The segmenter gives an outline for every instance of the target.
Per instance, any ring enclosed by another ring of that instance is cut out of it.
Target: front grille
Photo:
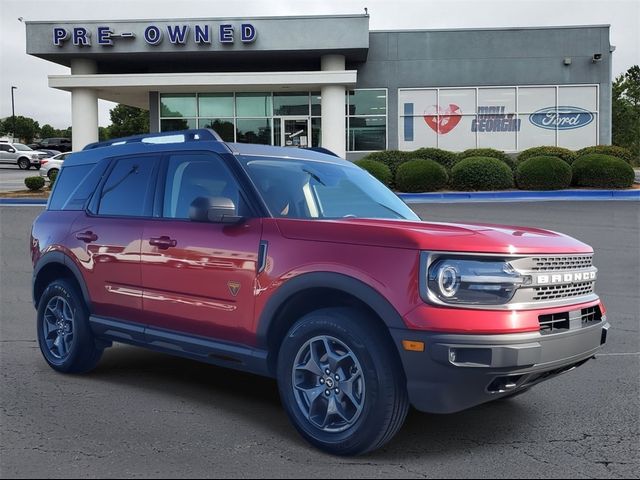
[[[579,310],[563,312],[553,314],[539,315],[540,332],[544,335],[588,327],[602,321],[602,313],[598,305]]]
[[[533,298],[534,301],[541,301],[562,299],[582,296],[594,293],[594,282],[582,282],[564,285],[560,285],[538,286],[533,288],[535,292]]]
[[[540,331],[543,334],[559,333],[561,331],[565,331],[570,329],[569,312],[565,312],[561,313],[544,315],[539,316]]]
[[[582,256],[564,256],[542,257],[534,257],[531,259],[532,265],[531,270],[539,272],[573,270],[588,268],[593,267],[593,259],[592,255],[584,255]]]

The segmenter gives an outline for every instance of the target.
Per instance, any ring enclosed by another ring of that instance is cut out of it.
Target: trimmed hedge
[[[572,176],[572,167],[558,157],[544,156],[540,156],[531,158],[518,165],[516,172],[517,187],[526,190],[555,190],[568,188],[571,184]]]
[[[499,190],[514,188],[514,180],[513,171],[503,162],[494,158],[486,157],[469,157],[457,163],[451,170],[451,184],[455,190]]]
[[[627,148],[610,145],[599,145],[597,146],[587,147],[577,151],[576,153],[579,158],[587,155],[594,154],[602,154],[619,158],[625,161],[631,165],[635,164],[634,163],[634,156],[632,152]]]
[[[550,156],[559,158],[570,165],[577,159],[576,153],[568,149],[560,147],[550,146],[543,146],[539,147],[535,147],[524,150],[517,156],[517,163],[519,164],[531,158],[541,156]]]
[[[398,167],[403,163],[411,159],[412,158],[410,152],[406,152],[397,150],[386,150],[369,153],[360,160],[370,160],[380,162],[386,165],[390,170],[393,178]]]
[[[45,183],[45,181],[43,177],[37,176],[32,176],[34,177],[29,177],[25,178],[24,182],[27,188],[33,191],[35,191],[39,190],[44,187]]]
[[[353,162],[358,166],[368,172],[381,182],[388,186],[390,185],[393,177],[391,171],[389,167],[383,163],[375,160],[363,159]]]
[[[445,188],[448,182],[448,175],[446,169],[441,165],[433,160],[423,159],[414,159],[400,165],[397,171],[395,181],[397,189],[402,192],[413,193],[419,193],[439,190]]]
[[[584,155],[574,162],[573,167],[573,185],[584,187],[609,188],[628,188],[633,185],[635,174],[633,168],[628,163],[621,159],[611,156],[600,154],[592,154],[588,155]]]
[[[458,161],[466,158],[475,157],[488,157],[495,158],[502,161],[508,165],[514,171],[516,167],[516,162],[514,159],[504,152],[496,149],[488,148],[478,148],[476,149],[469,149],[462,152],[458,154]]]
[[[411,159],[415,159],[432,160],[443,166],[448,170],[452,168],[458,158],[456,153],[441,149],[424,147],[426,148],[421,148],[410,153]]]

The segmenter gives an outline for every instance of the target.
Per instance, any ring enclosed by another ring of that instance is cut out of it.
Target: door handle
[[[149,243],[150,245],[158,247],[160,249],[166,249],[178,246],[177,245],[177,240],[171,238],[167,236],[162,236],[160,237],[154,237],[150,238]]]
[[[86,243],[90,243],[94,242],[98,240],[98,235],[91,231],[84,231],[86,232],[77,233],[76,235],[76,239],[80,240]]]

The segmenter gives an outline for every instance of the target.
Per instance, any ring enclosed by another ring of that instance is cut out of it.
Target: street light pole
[[[14,94],[14,90],[18,88],[12,85],[11,90],[12,110],[12,140],[15,140],[15,130],[16,126],[15,109]]]

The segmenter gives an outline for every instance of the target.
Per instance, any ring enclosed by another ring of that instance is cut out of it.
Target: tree
[[[616,78],[612,87],[612,131],[613,143],[616,145],[628,148],[635,154],[637,161],[640,161],[640,66],[634,64],[628,71]]]
[[[39,123],[31,118],[22,116],[15,116],[15,131],[13,132],[13,136],[24,141],[26,143],[32,143],[34,138],[38,135],[40,130]],[[14,130],[13,125],[13,117],[8,117],[4,122],[9,124],[5,126],[9,131]]]
[[[110,110],[110,116],[112,125],[108,127],[110,138],[116,138],[139,134],[149,133],[149,111],[120,104]]]
[[[40,137],[44,139],[45,138],[57,137],[60,135],[58,135],[60,131],[48,124],[44,124],[40,129]]]

